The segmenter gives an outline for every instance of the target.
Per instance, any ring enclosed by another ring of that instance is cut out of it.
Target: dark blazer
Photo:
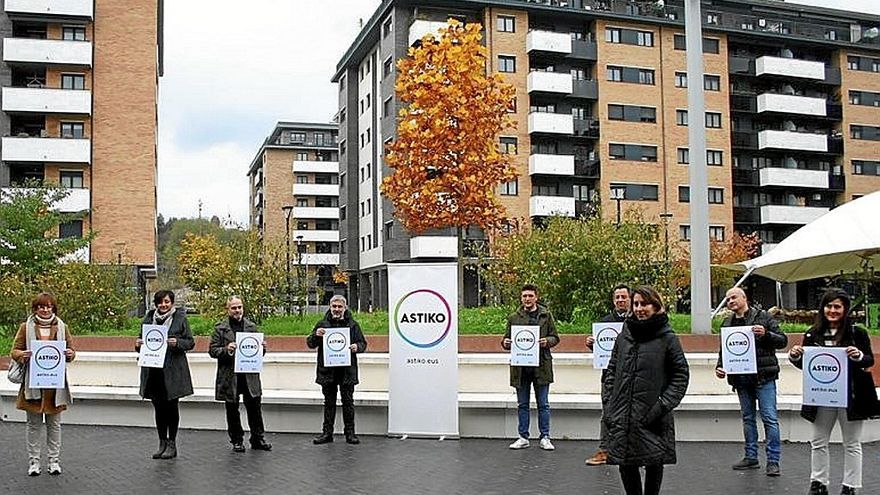
[[[228,344],[236,342],[236,336],[227,317],[217,323],[210,341],[209,350],[209,355],[217,360],[217,369],[215,385],[215,400],[230,402],[236,402],[238,396],[242,391],[237,390],[238,381],[234,372],[235,356],[229,354],[226,348]],[[261,397],[261,382],[260,373],[243,373],[246,381],[248,392],[252,397]],[[246,318],[242,318],[243,332],[249,333],[258,331],[256,325]],[[265,346],[262,351],[265,355]]]
[[[358,323],[353,318],[350,311],[346,309],[341,319],[333,319],[330,310],[326,312],[324,318],[316,324],[311,333],[307,338],[308,348],[317,349],[316,383],[320,385],[356,385],[359,381],[358,374],[357,355],[366,351],[367,347],[367,342]],[[335,328],[339,327],[350,327],[350,342],[357,345],[357,352],[351,354],[351,365],[347,367],[325,367],[323,360],[323,337],[317,336],[316,331],[320,328]]]
[[[554,380],[551,349],[559,343],[559,338],[553,317],[549,310],[545,306],[538,304],[538,312],[537,323],[530,323],[530,317],[523,307],[509,316],[504,339],[509,339],[511,335],[511,325],[531,325],[536,324],[540,327],[539,338],[546,338],[548,343],[547,347],[541,347],[539,355],[539,365],[535,371],[535,382],[540,385],[551,384]],[[516,366],[510,366],[510,383],[513,388],[521,386],[522,367]],[[502,339],[502,347],[507,350],[511,349],[509,345],[505,346]]]
[[[761,325],[767,330],[763,336],[755,338],[757,365],[757,374],[745,374],[727,375],[727,381],[733,388],[754,386],[778,379],[780,368],[776,354],[776,350],[785,348],[788,342],[787,337],[780,329],[778,322],[768,312],[750,306],[743,318],[743,326]],[[732,326],[735,315],[731,314],[722,321],[722,327]],[[722,367],[721,351],[719,349],[719,355],[716,367]]]
[[[167,347],[163,370],[166,397],[169,401],[193,394],[193,386],[187,359],[186,352],[194,348],[195,343],[183,308],[178,308],[172,316],[172,322],[168,331],[168,337],[177,338],[177,345],[173,347]],[[147,383],[151,368],[141,368],[140,377],[140,395],[146,399]],[[142,321],[143,324],[152,324],[152,319],[155,309],[148,312]]]
[[[865,330],[852,324],[849,328],[845,328],[840,347],[856,346],[864,355],[861,361],[854,361],[847,358],[849,383],[847,417],[849,421],[863,420],[880,417],[880,406],[877,402],[877,397],[872,376],[869,370],[874,364],[874,358],[869,336]],[[825,340],[823,331],[813,326],[805,333],[801,345],[805,347],[810,346],[825,347]],[[818,406],[802,405],[801,416],[811,422],[815,421],[818,410]],[[790,359],[793,365],[802,370],[803,360],[802,356],[797,359]]]

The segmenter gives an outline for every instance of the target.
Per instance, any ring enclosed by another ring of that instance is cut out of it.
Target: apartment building
[[[334,292],[333,275],[339,264],[339,198],[340,190],[338,126],[333,124],[286,122],[278,122],[257,153],[248,170],[250,198],[250,225],[258,231],[262,239],[277,242],[290,242],[292,274],[307,277],[311,304],[326,304]]]
[[[4,0],[0,20],[3,43],[0,83],[2,87],[0,121],[0,188],[22,186],[28,179],[69,188],[69,195],[59,206],[65,212],[82,212],[82,219],[62,225],[56,235],[61,237],[80,236],[93,229],[98,235],[89,247],[76,254],[79,259],[99,263],[120,263],[136,267],[141,289],[146,278],[154,276],[156,264],[157,91],[162,69],[162,0]]]
[[[512,154],[520,176],[499,191],[510,218],[538,223],[550,215],[589,215],[597,204],[605,218],[637,206],[675,242],[690,240],[688,122],[705,118],[709,180],[709,236],[715,240],[726,240],[734,231],[760,233],[766,251],[796,229],[836,205],[880,188],[880,16],[784,3],[753,0],[719,0],[703,4],[704,67],[705,115],[688,114],[686,69],[683,1],[654,2],[622,0],[420,0],[385,0],[338,63],[333,81],[339,83],[340,175],[350,177],[340,199],[340,250],[343,268],[350,273],[353,304],[384,307],[387,288],[386,263],[462,257],[451,232],[433,232],[413,237],[391,215],[391,204],[379,195],[380,180],[391,172],[382,161],[383,144],[395,138],[397,101],[394,95],[395,64],[424,34],[438,31],[449,18],[482,23],[491,68],[516,87],[515,128],[499,138],[499,146]],[[479,280],[465,275],[464,303],[479,303]],[[810,296],[809,284],[785,289],[787,306]],[[766,287],[766,301],[775,299],[775,288]]]

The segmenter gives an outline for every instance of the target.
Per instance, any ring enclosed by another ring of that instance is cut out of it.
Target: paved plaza
[[[616,467],[587,468],[582,460],[595,449],[596,442],[558,440],[556,452],[546,452],[534,447],[521,451],[509,451],[505,440],[470,439],[447,441],[410,439],[406,440],[364,436],[361,445],[349,446],[338,436],[336,443],[320,446],[311,445],[311,436],[295,434],[268,434],[268,440],[275,445],[274,451],[232,454],[224,432],[184,430],[179,434],[180,457],[166,462],[148,458],[156,446],[154,430],[143,428],[64,425],[63,430],[62,476],[26,477],[24,424],[0,422],[0,441],[4,454],[0,461],[0,493],[21,494],[155,494],[159,493],[210,494],[238,493],[291,494],[579,494],[616,495],[622,493]],[[807,444],[787,444],[783,446],[783,477],[767,478],[762,471],[734,472],[727,467],[742,454],[739,443],[678,443],[679,465],[666,467],[664,494],[803,494],[806,490],[809,467],[809,448]],[[865,494],[880,494],[880,442],[864,445]],[[833,446],[833,479],[840,480],[842,465],[840,445]]]

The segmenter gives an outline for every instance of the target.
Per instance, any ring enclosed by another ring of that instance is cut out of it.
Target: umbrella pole
[[[736,288],[740,286],[745,280],[745,279],[757,268],[753,266],[748,269],[744,274],[731,288]],[[712,319],[724,306],[726,302],[726,297],[721,299],[721,301],[717,307],[713,311],[711,314]]]

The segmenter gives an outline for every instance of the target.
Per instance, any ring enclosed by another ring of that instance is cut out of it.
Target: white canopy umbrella
[[[862,272],[872,267],[880,267],[880,190],[839,206],[799,229],[778,244],[772,251],[756,258],[722,266],[729,269],[745,273],[738,282],[737,286],[752,273],[781,282],[790,282]]]

